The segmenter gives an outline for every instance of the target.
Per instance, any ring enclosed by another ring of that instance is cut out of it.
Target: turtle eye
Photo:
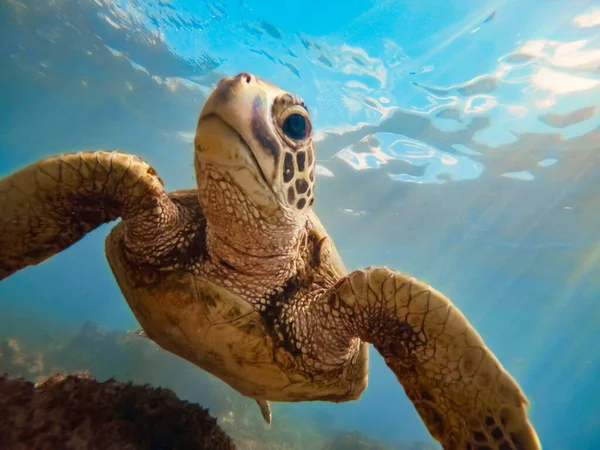
[[[296,140],[301,140],[305,139],[308,135],[309,127],[306,118],[302,115],[297,113],[293,113],[286,118],[283,123],[281,128],[284,134],[291,139]]]

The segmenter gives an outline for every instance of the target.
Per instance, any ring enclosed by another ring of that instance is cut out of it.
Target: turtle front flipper
[[[373,344],[395,374],[432,435],[441,443],[444,449],[537,450],[542,447],[526,413],[527,401],[518,384],[502,366],[461,312],[442,294],[431,287],[413,278],[386,268],[369,268],[356,271],[339,281],[314,308],[324,324],[334,324],[339,336],[352,336]]]
[[[0,280],[27,266],[38,264],[80,240],[84,235],[105,223],[122,217],[126,227],[125,244],[128,252],[141,259],[148,258],[169,245],[164,241],[172,238],[179,223],[179,210],[164,191],[162,182],[152,167],[136,156],[121,153],[97,151],[68,154],[47,158],[32,164],[0,179]]]

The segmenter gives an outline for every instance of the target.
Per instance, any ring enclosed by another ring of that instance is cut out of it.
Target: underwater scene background
[[[0,9],[0,176],[51,154],[84,149],[119,149],[140,155],[157,169],[169,190],[195,187],[191,144],[199,111],[210,90],[222,76],[249,71],[303,97],[311,111],[315,132],[318,168],[315,208],[349,269],[384,264],[427,281],[454,301],[517,380],[531,402],[530,413],[545,450],[600,449],[600,301],[600,3],[596,0],[434,0],[355,1],[191,0],[1,0]],[[99,379],[113,377],[172,388],[180,397],[207,406],[241,448],[298,449],[438,449],[399,384],[376,352],[371,352],[369,387],[360,400],[342,404],[314,403],[274,404],[272,427],[266,427],[254,402],[237,394],[222,382],[132,333],[138,326],[121,295],[104,256],[104,239],[111,224],[95,231],[73,247],[38,266],[25,269],[0,283],[0,371],[33,379],[58,371],[88,370]]]

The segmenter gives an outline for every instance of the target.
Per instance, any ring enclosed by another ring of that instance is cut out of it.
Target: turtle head
[[[241,73],[235,76],[222,79],[207,100],[199,118],[195,139],[195,165],[199,188],[200,201],[205,210],[214,196],[228,196],[227,192],[210,192],[217,189],[230,189],[259,211],[262,217],[275,216],[293,218],[305,215],[312,205],[314,197],[314,155],[310,116],[303,102],[300,98],[248,73]],[[211,189],[205,184],[210,179],[216,180],[215,189]]]

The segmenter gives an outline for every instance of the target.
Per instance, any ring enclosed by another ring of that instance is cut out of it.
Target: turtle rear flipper
[[[29,265],[36,265],[65,249],[102,224],[121,218],[125,221],[127,229],[125,244],[128,251],[142,258],[151,255],[172,236],[179,221],[179,211],[164,190],[162,182],[152,167],[136,156],[115,152],[98,151],[69,154],[47,158],[25,167],[0,180],[0,280]]]
[[[268,425],[270,425],[272,420],[272,413],[271,411],[269,402],[264,400],[260,400],[256,399],[257,404],[259,407],[263,418]]]

